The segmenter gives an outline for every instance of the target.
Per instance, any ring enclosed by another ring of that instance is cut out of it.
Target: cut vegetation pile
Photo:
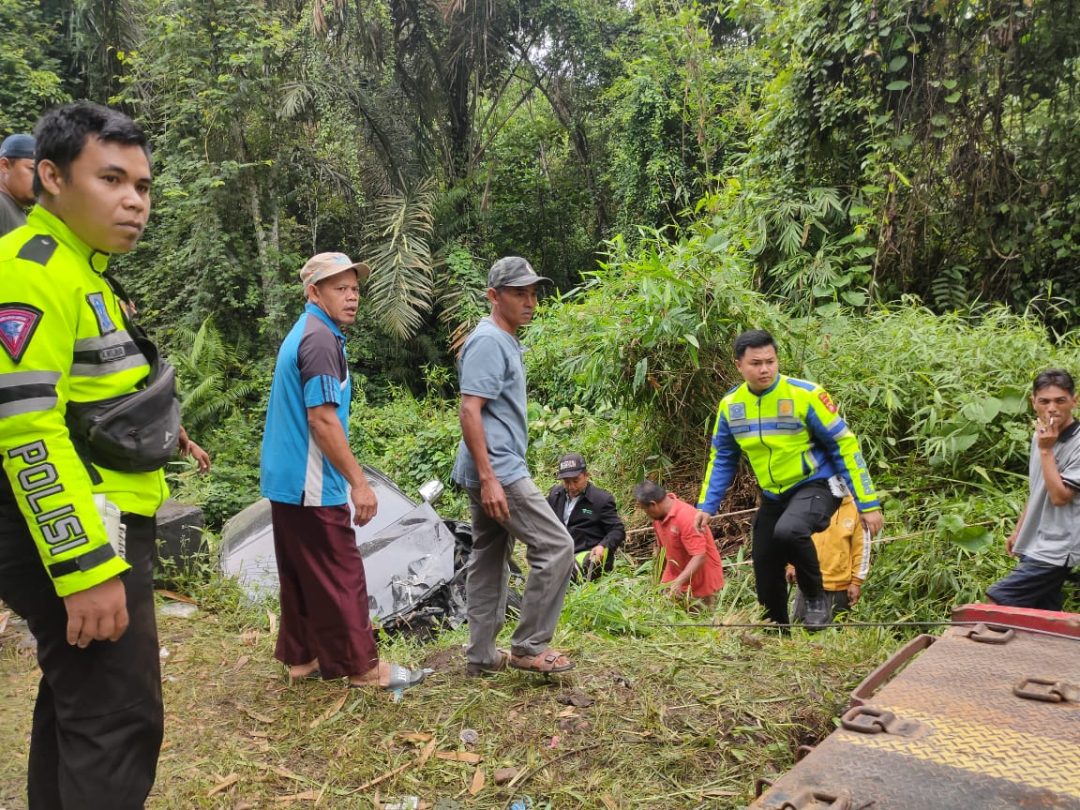
[[[395,702],[391,694],[343,689],[344,684],[306,681],[289,686],[272,655],[276,627],[273,612],[216,605],[209,597],[193,616],[160,616],[167,735],[149,808],[262,808],[294,805],[327,808],[409,808],[409,796],[427,808],[506,808],[527,796],[534,808],[736,808],[751,800],[755,777],[774,775],[792,764],[796,748],[826,736],[853,685],[903,640],[882,630],[852,629],[780,638],[773,631],[680,626],[703,620],[667,603],[650,588],[648,577],[627,575],[571,591],[556,641],[576,659],[578,669],[552,680],[510,671],[484,679],[465,679],[462,651],[466,630],[449,631],[425,647],[402,638],[382,640],[385,658],[434,669],[427,682]],[[24,808],[23,784],[37,667],[10,627],[0,640],[0,696],[5,708],[0,744],[0,808]],[[730,574],[727,605],[746,596],[747,572]],[[750,613],[723,609],[716,621],[749,621]]]

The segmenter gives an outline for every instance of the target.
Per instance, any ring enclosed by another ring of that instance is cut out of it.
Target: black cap
[[[586,462],[582,455],[575,453],[570,453],[562,456],[559,462],[558,471],[556,477],[559,479],[573,478],[586,471]]]

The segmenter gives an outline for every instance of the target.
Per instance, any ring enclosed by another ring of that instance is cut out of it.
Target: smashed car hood
[[[376,517],[363,527],[354,527],[357,545],[364,560],[370,614],[373,620],[385,621],[410,612],[433,591],[453,579],[455,537],[427,501],[417,505],[386,477],[372,468],[363,467],[378,500]],[[238,579],[246,593],[254,599],[276,594],[279,588],[269,500],[261,499],[232,517],[223,527],[220,563],[222,572]]]

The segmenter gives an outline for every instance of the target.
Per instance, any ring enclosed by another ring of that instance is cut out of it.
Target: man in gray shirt
[[[1070,373],[1059,369],[1050,369],[1037,374],[1033,386],[1032,403],[1037,417],[1029,467],[1029,497],[1015,530],[1006,541],[1006,550],[1020,560],[1011,573],[988,589],[988,597],[996,604],[1059,611],[1063,606],[1062,588],[1072,568],[1080,564],[1080,504],[1076,497],[1080,484],[1080,425],[1072,415],[1076,407],[1075,385]]]
[[[0,237],[26,223],[25,209],[30,207],[36,201],[33,189],[34,165],[34,150],[35,142],[33,136],[19,133],[8,136],[0,145]]]
[[[483,319],[465,341],[458,362],[461,395],[460,416],[462,436],[451,478],[469,493],[474,542],[467,570],[466,597],[470,638],[466,653],[466,674],[476,676],[510,667],[533,672],[551,673],[569,670],[575,665],[565,655],[549,647],[559,617],[573,563],[573,541],[532,480],[526,463],[527,439],[526,380],[518,331],[531,321],[537,302],[537,286],[551,280],[537,275],[525,259],[511,256],[498,260],[489,271],[486,295],[491,305],[491,316]],[[495,640],[505,620],[509,561],[515,537],[526,545],[529,568],[520,614],[509,652],[496,649]]]

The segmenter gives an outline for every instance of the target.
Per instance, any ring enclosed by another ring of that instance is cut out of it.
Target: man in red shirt
[[[637,503],[653,521],[653,527],[657,540],[657,549],[664,548],[665,564],[661,581],[666,584],[670,595],[677,598],[687,596],[700,600],[704,607],[711,608],[715,602],[715,595],[724,585],[722,563],[710,529],[707,525],[700,530],[695,527],[696,508],[654,482],[646,480],[634,487],[634,495]]]

